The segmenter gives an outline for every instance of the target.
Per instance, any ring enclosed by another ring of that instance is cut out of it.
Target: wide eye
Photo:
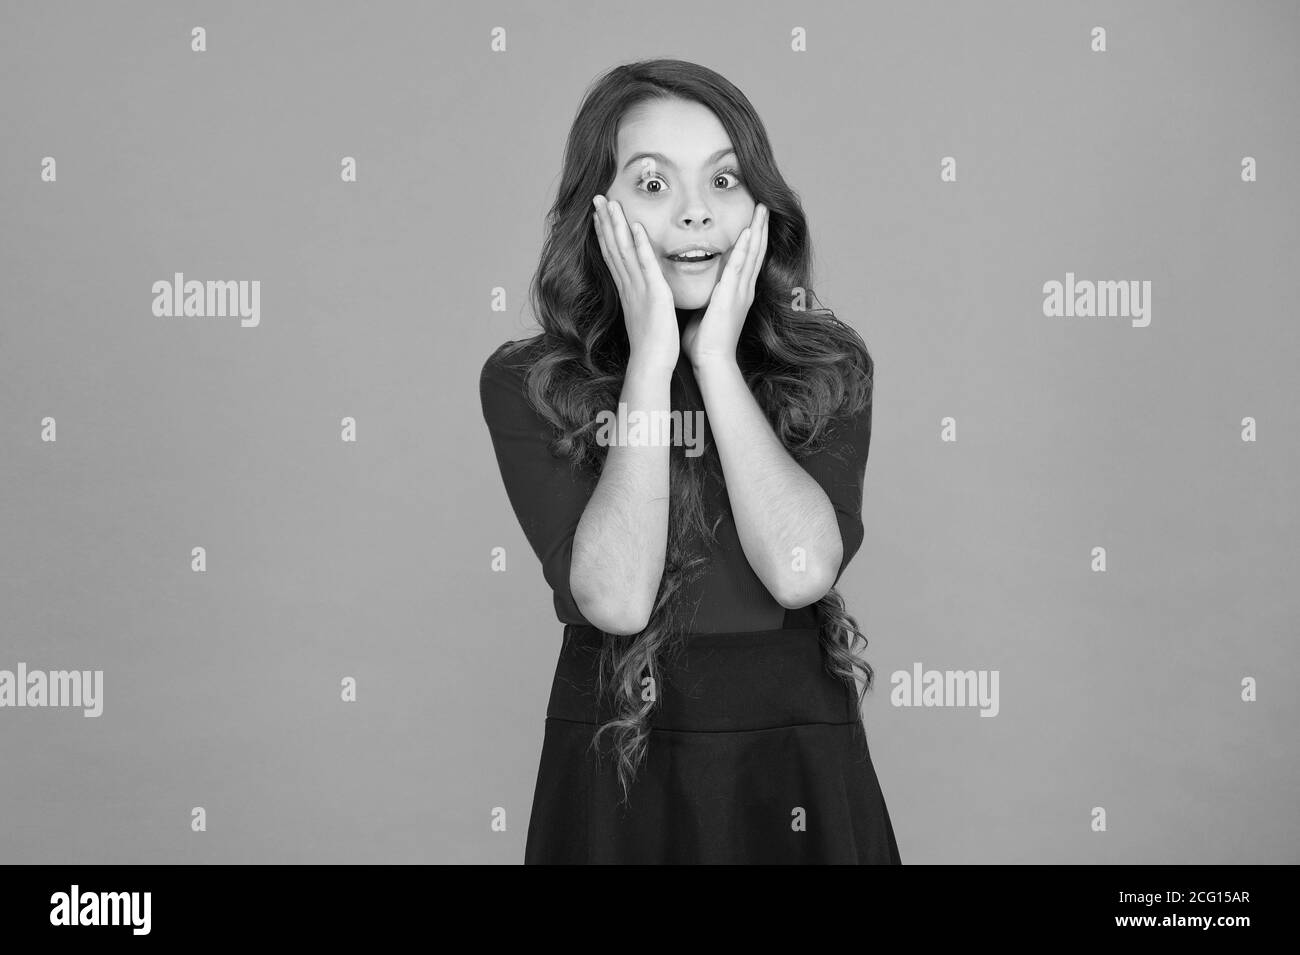
[[[666,181],[659,173],[645,173],[638,182],[636,188],[651,195],[659,195],[668,189]],[[713,183],[722,191],[732,191],[743,185],[743,181],[735,170],[727,169],[716,174],[713,179]],[[648,186],[657,181],[661,184],[657,187],[652,189]]]

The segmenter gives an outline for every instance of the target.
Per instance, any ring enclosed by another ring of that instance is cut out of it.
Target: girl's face
[[[750,225],[756,205],[743,180],[730,139],[712,111],[693,100],[652,100],[629,112],[618,126],[616,176],[604,195],[621,204],[629,224],[640,221],[648,236],[661,270],[672,292],[676,309],[698,309],[707,305],[739,234]],[[716,254],[705,262],[679,262],[669,257],[683,249],[700,246],[712,249]]]

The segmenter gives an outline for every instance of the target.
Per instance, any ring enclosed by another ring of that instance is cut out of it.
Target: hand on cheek
[[[712,360],[735,361],[739,338],[755,295],[755,284],[767,249],[767,208],[758,202],[748,228],[743,230],[730,250],[703,317],[692,320],[683,331],[682,348],[696,368]]]

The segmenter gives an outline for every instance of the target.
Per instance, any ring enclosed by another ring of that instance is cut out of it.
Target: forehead
[[[648,101],[628,111],[619,125],[617,136],[617,160],[620,168],[632,155],[641,152],[655,152],[663,154],[667,160],[681,166],[701,165],[719,150],[733,145],[720,121],[710,109],[696,102],[677,99]]]

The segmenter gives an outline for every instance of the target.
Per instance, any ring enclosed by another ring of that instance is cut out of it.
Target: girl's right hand
[[[602,195],[594,198],[596,209],[593,217],[601,252],[619,293],[630,346],[630,359],[675,367],[680,353],[680,333],[675,311],[673,294],[662,273],[649,238],[639,223],[630,228],[619,202],[607,202]]]

